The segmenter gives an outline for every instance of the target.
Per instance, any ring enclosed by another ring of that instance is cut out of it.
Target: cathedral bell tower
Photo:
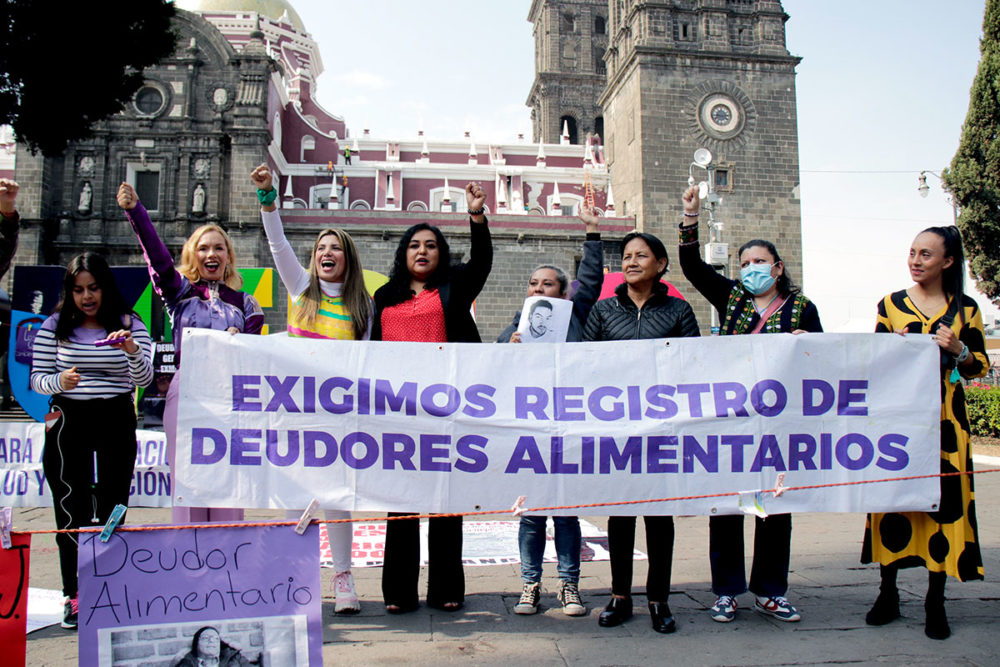
[[[800,59],[788,53],[785,42],[785,23],[788,19],[779,0],[609,0],[607,86],[599,100],[605,112],[605,150],[619,215],[635,216],[638,229],[660,236],[668,247],[675,246],[682,207],[679,199],[686,186],[695,150],[706,147],[712,154],[711,174],[696,166],[691,171],[697,181],[712,179],[714,190],[723,199],[715,214],[724,225],[723,240],[728,241],[728,257],[717,255],[713,261],[729,277],[739,276],[737,248],[748,240],[762,238],[774,242],[795,282],[801,281],[801,235],[795,70]],[[708,307],[675,269],[666,277],[692,298],[703,331],[708,329]],[[707,216],[702,216],[701,243],[708,242]]]
[[[534,143],[565,143],[564,135],[571,144],[582,144],[588,133],[604,134],[603,115],[598,100],[606,85],[606,70],[603,58],[608,44],[608,0],[533,0],[527,19],[534,25],[535,53],[535,78],[526,103],[531,108]]]

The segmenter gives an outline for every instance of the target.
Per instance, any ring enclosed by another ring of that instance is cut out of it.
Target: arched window
[[[429,197],[431,206],[430,210],[435,212],[444,211],[458,212],[463,210],[466,204],[464,190],[453,187],[449,185],[448,193],[450,204],[446,207],[442,209],[442,204],[444,197],[444,187],[434,188],[429,191]]]
[[[304,135],[301,139],[300,162],[306,162],[306,151],[310,151],[315,149],[315,138],[310,135]]]
[[[310,208],[315,209],[324,209],[328,208],[331,189],[331,184],[327,183],[328,184],[314,186],[310,188]]]
[[[280,114],[276,112],[274,115],[272,123],[272,138],[273,142],[280,146],[282,141],[282,127]]]
[[[569,115],[563,115],[559,121],[559,130],[561,134],[564,123],[568,128],[569,140],[571,144],[578,144],[579,140],[576,119]]]
[[[407,211],[427,212],[427,207],[425,203],[420,201],[412,201],[407,207]]]
[[[598,116],[594,121],[594,132],[599,138],[599,143],[603,145],[604,125],[604,121],[603,116]]]
[[[596,16],[594,22],[594,33],[600,35],[605,34],[606,30],[606,21],[604,17],[600,16]]]

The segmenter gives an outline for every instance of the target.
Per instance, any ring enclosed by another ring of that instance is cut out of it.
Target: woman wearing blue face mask
[[[724,335],[749,334],[822,332],[822,327],[816,306],[800,292],[787,275],[784,265],[773,244],[764,240],[751,240],[739,248],[740,280],[728,279],[702,260],[698,236],[699,197],[696,185],[683,194],[684,217],[680,227],[679,254],[682,271],[691,284],[717,309],[720,319],[720,333]],[[800,614],[786,599],[791,533],[791,514],[780,514],[756,519],[753,563],[748,589],[756,596],[755,610],[781,620],[792,622],[800,620]],[[714,621],[731,622],[737,610],[736,596],[748,590],[744,569],[742,514],[710,517],[710,559],[712,574],[712,588],[718,599],[709,611]]]

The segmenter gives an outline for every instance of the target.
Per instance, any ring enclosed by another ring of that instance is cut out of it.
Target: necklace
[[[780,293],[778,293],[763,307],[758,306],[756,301],[754,298],[753,303],[754,307],[758,314],[759,315],[766,311],[768,307],[770,307],[772,303],[780,297]]]

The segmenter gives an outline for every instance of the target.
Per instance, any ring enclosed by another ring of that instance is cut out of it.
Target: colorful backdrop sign
[[[79,554],[79,656],[81,665],[112,665],[112,656],[147,657],[170,664],[198,664],[199,644],[203,654],[220,658],[220,664],[248,664],[235,659],[237,653],[251,664],[280,665],[322,665],[322,635],[318,527],[314,524],[300,537],[289,527],[198,528],[181,530],[117,531],[103,544],[96,533],[81,534]]]
[[[930,337],[865,334],[772,335],[529,346],[328,341],[245,336],[193,329],[185,340],[185,371],[181,376],[175,505],[298,508],[317,497],[323,506],[362,511],[404,510],[454,512],[509,508],[519,494],[527,496],[527,507],[690,496],[771,488],[783,472],[786,487],[939,473],[939,353]],[[768,502],[767,511],[874,511],[931,509],[939,499],[939,480],[933,478],[789,493]],[[695,514],[739,511],[736,499],[711,499],[591,510],[595,513]]]

